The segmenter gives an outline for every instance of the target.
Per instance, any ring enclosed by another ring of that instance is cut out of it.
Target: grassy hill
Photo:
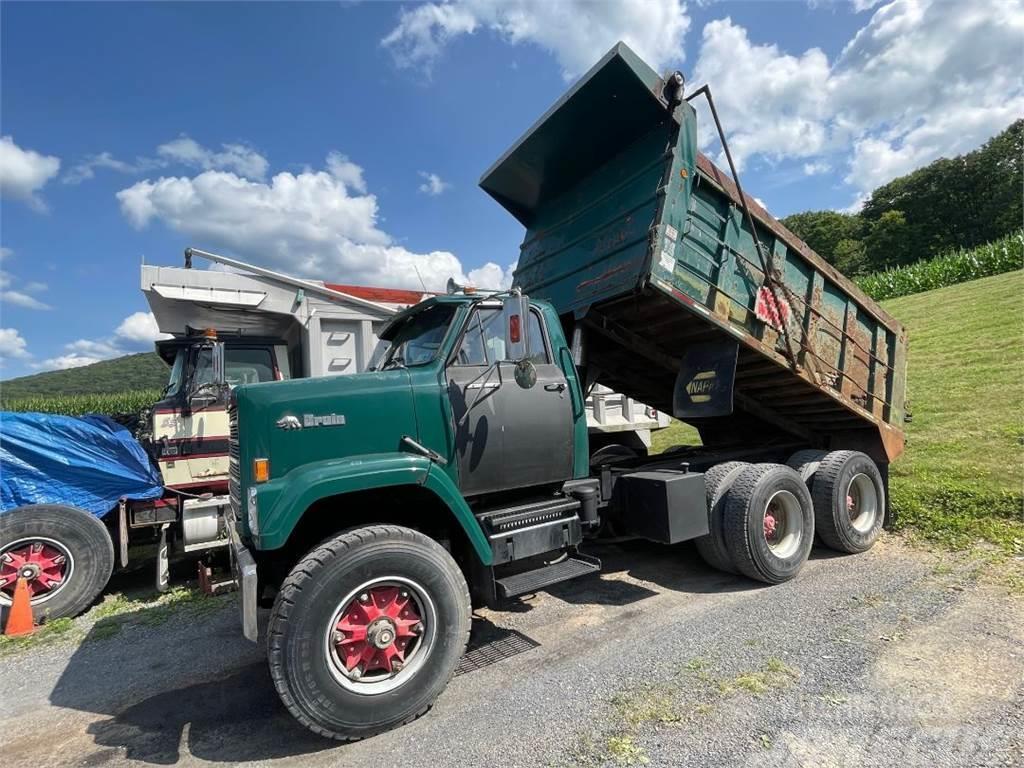
[[[168,368],[154,352],[146,352],[103,361],[86,366],[66,370],[50,371],[12,379],[0,382],[0,395],[5,401],[40,396],[119,393],[140,390],[162,389],[168,379]]]
[[[882,302],[883,307],[907,326],[910,341],[908,367],[908,395],[914,418],[907,426],[906,454],[891,466],[891,495],[896,526],[908,527],[929,538],[960,548],[981,538],[1012,554],[1024,551],[1024,357],[1024,314],[1020,298],[1024,295],[1024,271],[1017,271]],[[659,451],[676,444],[700,444],[695,429],[676,423],[654,435],[654,450]]]
[[[965,545],[980,537],[1013,552],[1024,551],[1024,356],[1024,314],[1021,310],[1021,298],[1024,294],[1024,271],[1017,271],[884,302],[883,307],[906,324],[909,335],[908,393],[914,420],[907,427],[907,454],[891,466],[892,498],[898,524],[914,526],[928,535],[955,545]]]

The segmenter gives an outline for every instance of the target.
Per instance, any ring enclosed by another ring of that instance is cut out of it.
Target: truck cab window
[[[225,351],[225,375],[228,385],[233,388],[237,385],[271,381],[276,379],[271,350],[266,348],[236,348],[228,347]],[[192,385],[193,389],[213,381],[211,349],[205,348],[199,350],[196,359],[196,367]]]
[[[545,341],[543,328],[540,318],[540,314],[535,310],[529,311],[528,344],[528,350],[527,355],[530,361],[537,365],[546,364],[550,362]]]
[[[502,313],[499,309],[483,308],[474,311],[469,321],[455,362],[459,365],[470,366],[482,366],[506,359],[506,347],[505,330]]]

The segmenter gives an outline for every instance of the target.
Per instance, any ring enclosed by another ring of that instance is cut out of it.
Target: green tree
[[[912,231],[902,211],[890,210],[881,214],[880,218],[873,222],[864,243],[865,252],[868,269],[873,270],[883,269],[889,266],[906,264],[916,260],[913,256],[918,252],[913,243]]]
[[[870,271],[865,244],[861,240],[843,239],[837,243],[834,253],[834,264],[839,271],[848,276],[856,276],[866,274]]]
[[[863,222],[859,216],[832,211],[809,211],[792,215],[782,219],[782,223],[804,241],[817,253],[830,263],[840,268],[836,260],[838,244],[844,240],[858,241],[862,238]]]

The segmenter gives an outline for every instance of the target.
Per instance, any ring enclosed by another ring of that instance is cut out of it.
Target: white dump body
[[[302,371],[291,371],[291,376],[302,377],[347,374],[365,370],[383,325],[394,313],[408,305],[374,302],[333,290],[313,281],[285,281],[264,275],[191,268],[148,266],[142,266],[142,287],[161,332],[184,336],[188,328],[199,330],[214,328],[222,335],[238,334],[244,337],[271,337],[283,339],[289,347],[301,346]]]

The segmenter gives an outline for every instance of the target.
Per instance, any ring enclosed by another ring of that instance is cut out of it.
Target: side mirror
[[[507,361],[516,362],[526,359],[528,352],[528,324],[529,301],[527,296],[518,293],[514,293],[502,299],[503,315],[506,324],[508,344],[508,348],[506,357]]]
[[[213,342],[211,357],[213,379],[214,383],[221,387],[226,383],[225,360],[225,347],[224,343],[220,341]]]
[[[525,358],[516,362],[514,369],[514,378],[518,386],[524,389],[530,389],[536,384],[537,378],[537,372],[536,367],[532,361]]]

